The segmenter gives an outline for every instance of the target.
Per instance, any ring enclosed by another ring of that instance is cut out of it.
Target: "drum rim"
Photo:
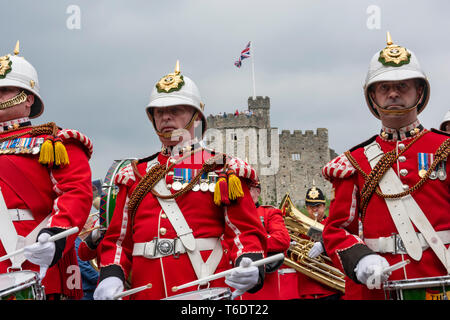
[[[4,275],[10,275],[19,273],[32,275],[32,277],[26,280],[16,284],[14,286],[6,288],[7,289],[0,289],[0,298],[4,296],[8,296],[12,293],[20,291],[24,289],[32,287],[39,284],[39,277],[38,273],[30,270],[21,270],[23,271],[19,271],[3,274]],[[34,291],[33,289],[33,293],[35,293]],[[0,276],[2,275],[1,273]]]
[[[231,292],[230,288],[226,287],[214,287],[212,288],[208,288],[197,290],[186,292],[176,295],[171,296],[163,299],[161,300],[178,300],[174,298],[176,297],[189,296],[187,295],[192,294],[197,293],[195,294],[211,291],[221,291],[220,294],[216,294],[215,296],[220,297],[224,297],[228,296],[231,297]],[[216,299],[204,299],[207,300],[218,300]],[[187,300],[195,300],[193,299],[184,299]]]

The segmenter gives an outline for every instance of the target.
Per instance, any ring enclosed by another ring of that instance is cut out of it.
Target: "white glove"
[[[115,296],[123,291],[124,287],[122,280],[120,278],[113,276],[104,279],[99,283],[93,294],[94,300],[113,300],[114,296]]]
[[[315,242],[313,246],[310,250],[308,254],[308,257],[312,258],[316,258],[317,257],[322,253],[324,252],[324,250],[323,246],[321,242]]]
[[[55,243],[47,240],[52,236],[47,233],[42,233],[38,238],[37,242],[29,246],[24,247],[24,257],[34,264],[41,266],[40,267],[40,277],[41,281],[44,278],[48,268],[53,260],[56,249],[55,248]]]
[[[390,266],[387,260],[383,257],[379,255],[375,254],[371,254],[362,258],[358,263],[355,269],[357,279],[362,283],[366,284],[369,289],[380,289],[383,282],[387,281],[391,273],[383,273],[383,269],[387,268]]]
[[[259,276],[259,272],[258,268],[254,266],[250,266],[252,260],[247,257],[243,257],[239,265],[242,268],[234,271],[229,275],[225,279],[225,283],[236,290],[232,294],[232,300],[241,295],[248,290],[254,287],[258,282]]]

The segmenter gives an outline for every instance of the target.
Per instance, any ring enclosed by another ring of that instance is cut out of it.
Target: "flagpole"
[[[253,40],[251,43],[251,53],[252,69],[252,73],[253,91],[253,100],[256,100],[256,96],[255,81],[254,63],[254,51],[255,53],[253,46]]]

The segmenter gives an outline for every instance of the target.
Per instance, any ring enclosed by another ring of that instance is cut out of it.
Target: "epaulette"
[[[450,133],[446,132],[447,131],[443,131],[433,128],[430,129],[431,132],[447,136],[448,137],[450,137]]]
[[[325,179],[331,182],[336,178],[341,179],[347,178],[351,176],[356,170],[345,155],[346,154],[341,154],[326,164],[322,169],[322,174]]]
[[[128,187],[134,184],[136,180],[136,177],[134,173],[134,170],[131,163],[121,169],[117,174],[114,179],[114,183],[117,185],[121,185],[120,184],[128,186]]]
[[[87,136],[76,130],[70,129],[63,129],[59,131],[58,132],[56,136],[57,140],[59,138],[64,144],[64,142],[68,142],[72,139],[81,143],[81,144],[84,148],[84,149],[89,159],[92,155],[93,151],[93,144],[92,142]]]
[[[137,172],[137,165],[140,164],[148,162],[153,160],[158,156],[159,152],[156,152],[156,153],[147,157],[135,160],[130,163],[124,167],[119,171],[115,177],[114,182],[117,185],[121,184],[129,187],[135,183],[135,182],[141,178],[139,172]]]

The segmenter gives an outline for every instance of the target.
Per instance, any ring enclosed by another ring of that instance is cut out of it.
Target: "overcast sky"
[[[234,63],[247,42],[252,40],[257,94],[271,98],[271,125],[282,130],[315,130],[322,127],[328,128],[330,147],[340,153],[376,134],[380,128],[380,122],[372,116],[365,103],[362,88],[372,54],[385,47],[386,30],[391,32],[394,42],[410,49],[416,54],[431,83],[431,99],[420,117],[425,128],[438,127],[446,111],[450,109],[450,45],[448,40],[450,3],[444,1],[331,1],[319,0],[303,1],[271,0],[239,1],[187,0],[183,1],[43,0],[2,0],[3,15],[0,24],[2,35],[0,55],[11,53],[17,40],[21,41],[21,53],[38,71],[42,97],[45,103],[45,113],[34,124],[52,121],[65,128],[77,129],[89,136],[95,145],[91,163],[94,179],[103,178],[114,159],[147,156],[159,150],[160,144],[144,111],[152,88],[162,76],[173,71],[176,60],[180,60],[182,73],[195,81],[206,105],[206,115],[247,109],[247,98],[253,94],[250,59],[244,60],[242,68],[235,68]],[[74,4],[79,11],[79,20],[72,9]]]

